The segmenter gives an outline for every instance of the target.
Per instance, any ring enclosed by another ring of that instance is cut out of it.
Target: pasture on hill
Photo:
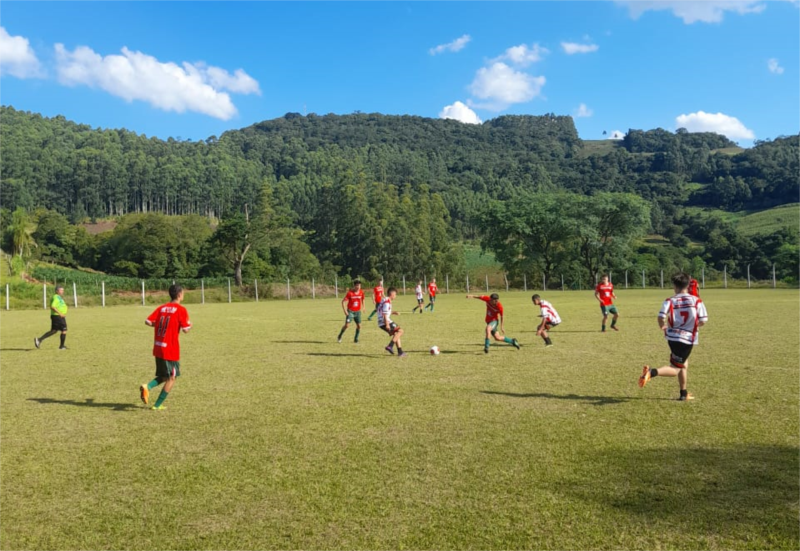
[[[798,290],[704,290],[710,319],[690,360],[689,388],[698,399],[680,404],[676,378],[655,378],[642,390],[636,383],[642,364],[663,365],[669,357],[655,320],[666,290],[619,290],[620,332],[600,333],[600,312],[591,292],[544,292],[565,321],[551,333],[554,346],[546,349],[534,333],[538,311],[524,292],[501,293],[507,334],[520,340],[522,350],[499,344],[483,354],[484,303],[457,294],[441,295],[433,313],[411,314],[413,295],[400,296],[395,303],[408,357],[389,356],[383,349],[387,340],[374,321],[364,323],[359,344],[353,344],[354,326],[336,343],[343,316],[337,299],[188,305],[195,329],[182,337],[182,373],[161,412],[147,409],[139,401],[138,386],[153,377],[152,330],[142,323],[155,305],[70,309],[67,351],[57,351],[57,336],[35,349],[32,340],[50,328],[44,311],[11,311],[0,314],[0,473],[2,477],[0,547],[6,549],[799,549],[798,521],[799,339]],[[442,348],[439,357],[427,353],[432,344]]]

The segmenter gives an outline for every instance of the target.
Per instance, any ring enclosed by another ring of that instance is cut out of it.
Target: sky
[[[720,132],[746,148],[759,141],[800,132],[800,0],[598,1],[456,2],[3,2],[0,14],[0,104],[103,128],[123,128],[158,138],[201,140],[289,113],[346,114],[357,112],[456,119],[470,125],[505,115],[571,115],[583,140],[621,138],[629,128]]]

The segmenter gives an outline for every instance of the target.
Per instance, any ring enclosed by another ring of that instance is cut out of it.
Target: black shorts
[[[51,330],[60,331],[64,332],[67,331],[67,323],[65,317],[57,316],[51,316]]]
[[[399,329],[399,328],[396,323],[392,322],[389,326],[378,326],[392,337]]]
[[[686,363],[693,349],[693,345],[671,340],[668,343],[671,351],[670,360],[670,364],[675,367],[681,369],[686,367]]]
[[[167,379],[173,376],[177,377],[180,376],[180,361],[171,361],[156,357],[155,359],[156,365],[156,378],[163,378]]]

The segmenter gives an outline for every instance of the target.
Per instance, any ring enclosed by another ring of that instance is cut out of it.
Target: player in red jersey
[[[435,303],[435,298],[438,291],[438,288],[436,284],[436,280],[434,277],[428,285],[429,303],[425,308],[425,310],[429,308],[431,312],[433,312]]]
[[[690,278],[686,273],[678,273],[672,277],[673,284],[676,295],[665,300],[658,315],[658,323],[671,350],[670,359],[670,365],[652,369],[645,365],[639,378],[638,384],[642,389],[652,377],[661,376],[677,376],[680,390],[679,401],[693,400],[693,395],[687,391],[688,375],[688,359],[693,349],[698,343],[698,336],[699,328],[707,323],[708,313],[702,300],[698,297],[689,294]]]
[[[373,294],[372,299],[375,306],[372,312],[368,317],[368,321],[371,321],[372,317],[378,312],[378,307],[383,299],[384,291],[383,284],[383,280],[381,279],[376,287],[373,288]]]
[[[351,321],[355,321],[356,327],[354,343],[358,343],[361,326],[361,312],[363,307],[364,297],[364,293],[361,287],[361,282],[358,280],[354,280],[352,289],[348,291],[342,301],[342,308],[346,316],[344,324],[338,336],[338,342],[341,343],[343,334],[347,329]]]
[[[145,324],[155,328],[153,354],[156,360],[156,373],[155,378],[145,385],[140,385],[140,397],[146,406],[149,401],[149,391],[164,382],[164,387],[152,409],[157,410],[164,409],[163,403],[167,398],[175,382],[176,377],[180,376],[180,349],[179,336],[180,330],[187,334],[192,326],[186,309],[180,305],[184,297],[183,288],[179,285],[173,284],[169,289],[171,301],[160,306],[146,319]]]
[[[605,333],[606,327],[606,323],[609,313],[613,314],[611,325],[611,329],[618,331],[616,323],[619,316],[616,306],[612,303],[616,297],[614,293],[614,285],[610,283],[608,275],[604,275],[595,289],[595,298],[599,301],[601,310],[603,317],[601,331]]]
[[[486,324],[484,353],[488,354],[491,340],[491,336],[497,341],[501,341],[510,344],[519,350],[521,346],[515,338],[504,337],[504,312],[502,304],[499,301],[499,295],[494,293],[489,296],[466,295],[466,298],[471,298],[478,299],[486,303],[486,315],[485,320]],[[498,323],[500,328],[498,333]],[[503,334],[502,338],[499,334]]]

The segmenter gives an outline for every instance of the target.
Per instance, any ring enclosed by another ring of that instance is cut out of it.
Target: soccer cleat
[[[155,405],[150,408],[152,410],[165,410],[166,408],[166,406],[162,404],[163,405],[155,406]]]
[[[512,339],[512,343],[511,343],[518,351],[521,347],[517,339]]]
[[[385,349],[388,352],[393,355],[394,355],[394,352],[393,347],[389,346],[386,346]]]
[[[487,347],[484,348],[484,353],[487,354],[489,353],[489,348]]]
[[[619,329],[617,327],[613,326],[610,328],[615,331],[619,331]]]
[[[691,393],[686,393],[688,394],[684,396],[680,396],[678,399],[678,401],[688,401],[696,399],[694,397]]]
[[[141,385],[140,388],[140,397],[142,401],[145,405],[148,405],[149,401],[149,390],[146,385]]]
[[[650,369],[648,365],[645,365],[643,368],[642,373],[638,380],[638,385],[640,388],[644,388],[651,378]]]
[[[401,353],[397,356],[401,358],[402,357],[406,357],[407,355],[408,354],[404,352],[402,353]]]
[[[60,346],[58,350],[67,350],[69,349],[65,346]]]
[[[338,343],[341,343],[342,341],[341,337],[340,339],[339,337],[337,340]]]
[[[553,346],[555,346],[551,343],[546,343],[545,346],[545,348],[549,348]]]
[[[34,343],[36,348],[39,349],[40,347],[41,342],[38,338],[34,338]]]

